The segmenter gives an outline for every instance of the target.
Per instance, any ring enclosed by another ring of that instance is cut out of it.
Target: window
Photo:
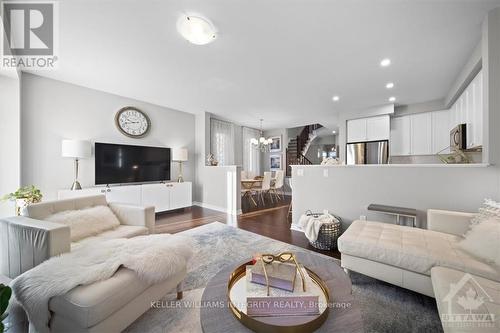
[[[242,131],[243,149],[243,171],[251,172],[256,175],[260,175],[260,151],[252,147],[251,140],[253,138],[259,138],[260,134],[260,131],[255,129],[243,127]]]
[[[219,165],[234,165],[234,133],[233,124],[231,123],[212,118],[210,121],[211,129],[211,152],[219,163]]]

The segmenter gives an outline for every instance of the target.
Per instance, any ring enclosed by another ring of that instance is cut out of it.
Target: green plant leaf
[[[3,315],[7,309],[12,292],[11,288],[2,284],[0,284],[0,315]]]
[[[28,203],[33,203],[41,201],[41,200],[43,196],[40,190],[33,185],[29,185],[31,186],[25,186],[20,188],[16,191],[12,193],[10,193],[6,195],[1,198],[1,201],[9,200],[24,199],[28,201]]]

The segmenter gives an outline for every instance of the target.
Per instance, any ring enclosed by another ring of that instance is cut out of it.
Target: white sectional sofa
[[[154,207],[142,207],[120,204],[108,204],[104,195],[35,204],[25,209],[24,216],[0,219],[0,274],[13,278],[34,267],[50,257],[67,252],[84,243],[93,242],[98,246],[99,240],[115,238],[126,238],[153,233],[155,220]],[[52,332],[120,332],[151,307],[151,301],[155,301],[172,291],[177,293],[178,298],[182,296],[181,286],[186,273],[186,266],[179,273],[158,284],[150,285],[139,279],[135,272],[122,267],[109,279],[74,288],[66,294],[52,298],[48,305],[52,313],[50,327]],[[81,209],[99,205],[108,205],[120,221],[120,225],[116,228],[71,244],[69,226],[45,221],[46,216],[63,211]]]
[[[489,288],[486,304],[479,310],[493,315],[494,321],[493,327],[485,326],[485,332],[500,332],[500,267],[483,261],[462,250],[458,245],[469,226],[474,214],[437,210],[428,210],[428,230],[371,221],[354,221],[338,240],[338,247],[341,254],[341,265],[346,271],[351,270],[408,289],[436,298],[445,332],[476,332],[477,327],[473,325],[467,329],[458,323],[452,324],[442,318],[448,314],[461,313],[456,300],[448,300],[452,284],[462,283],[475,284],[483,284]]]

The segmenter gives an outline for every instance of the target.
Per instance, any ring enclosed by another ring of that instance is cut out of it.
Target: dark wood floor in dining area
[[[326,251],[318,250],[311,246],[303,233],[298,231],[290,230],[291,217],[288,213],[291,198],[286,195],[283,199],[273,203],[268,202],[265,206],[256,206],[246,203],[242,204],[243,215],[235,216],[229,215],[216,211],[196,206],[173,212],[158,214],[156,218],[156,232],[161,233],[176,233],[203,225],[218,221],[219,222],[232,225],[244,230],[297,246],[340,259],[340,253],[337,251]]]

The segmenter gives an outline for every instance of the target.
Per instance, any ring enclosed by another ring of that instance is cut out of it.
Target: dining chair
[[[259,195],[263,204],[264,205],[265,205],[264,194],[270,194],[272,173],[270,172],[264,172],[264,176],[262,180],[261,187],[257,189]],[[273,199],[271,195],[270,196],[271,201],[273,204]]]
[[[275,181],[273,186],[271,186],[270,192],[271,196],[273,194],[276,196],[277,200],[281,200],[280,192],[284,197],[285,192],[284,191],[284,171],[282,170],[277,170],[275,174]]]
[[[255,172],[249,171],[247,171],[247,179],[254,179],[256,175]]]

